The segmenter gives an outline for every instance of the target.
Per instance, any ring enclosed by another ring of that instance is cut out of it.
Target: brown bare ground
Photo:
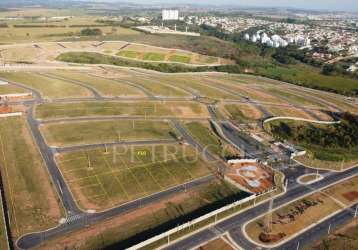
[[[266,106],[267,110],[275,116],[282,116],[295,117],[307,119],[315,119],[312,117],[307,113],[303,110],[297,108],[291,107],[285,107],[279,106],[281,107],[271,106]]]

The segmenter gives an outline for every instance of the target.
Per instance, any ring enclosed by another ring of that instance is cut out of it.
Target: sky
[[[127,0],[127,2],[152,3],[178,3],[215,4],[215,5],[232,4],[244,6],[274,7],[288,7],[308,9],[318,9],[329,10],[352,11],[358,11],[358,0],[170,0],[172,1],[164,0]]]

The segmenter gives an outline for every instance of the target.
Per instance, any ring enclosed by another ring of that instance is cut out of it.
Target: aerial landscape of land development
[[[83,250],[106,249],[193,249],[197,250],[268,249],[286,249],[349,250],[358,248],[358,3],[347,0],[337,1],[240,1],[198,1],[174,2],[160,1],[0,0],[0,250],[27,249]]]

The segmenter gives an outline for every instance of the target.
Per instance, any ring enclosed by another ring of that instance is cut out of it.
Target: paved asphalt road
[[[210,240],[217,236],[218,231],[219,233],[229,232],[233,238],[239,245],[245,249],[259,249],[259,247],[253,244],[244,237],[242,231],[242,226],[247,222],[267,212],[269,208],[269,201],[247,210],[231,218],[225,220],[219,223],[213,228],[206,229],[165,248],[166,249],[176,250],[189,249],[193,248]],[[344,172],[330,172],[325,174],[325,179],[307,186],[295,184],[291,182],[286,193],[282,196],[279,197],[274,200],[274,208],[284,204],[286,204],[295,199],[303,196],[313,191],[345,178],[358,174],[358,168],[353,168]],[[317,236],[304,234],[300,236],[301,246],[310,243],[310,240],[319,237]],[[276,249],[293,249],[285,247],[291,247],[297,245],[297,239],[292,239],[282,246]],[[344,221],[339,216],[336,221],[338,222]],[[329,221],[335,222],[334,217]],[[317,230],[317,232],[322,232],[322,230]],[[314,231],[310,232],[314,234]]]

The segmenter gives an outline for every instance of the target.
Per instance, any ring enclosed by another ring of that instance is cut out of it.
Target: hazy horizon
[[[321,10],[344,11],[353,11],[358,12],[358,0],[339,0],[341,1],[333,0],[313,0],[308,2],[306,1],[298,0],[294,1],[290,0],[252,0],[248,1],[228,0],[221,0],[219,4],[217,0],[174,0],[169,2],[172,4],[186,4],[184,3],[193,4],[201,4],[224,5],[235,5],[239,6],[262,7],[274,7],[295,8],[315,10]],[[168,3],[168,0],[124,0],[124,2],[142,3],[146,4],[157,3]],[[111,0],[120,2],[122,0]]]

